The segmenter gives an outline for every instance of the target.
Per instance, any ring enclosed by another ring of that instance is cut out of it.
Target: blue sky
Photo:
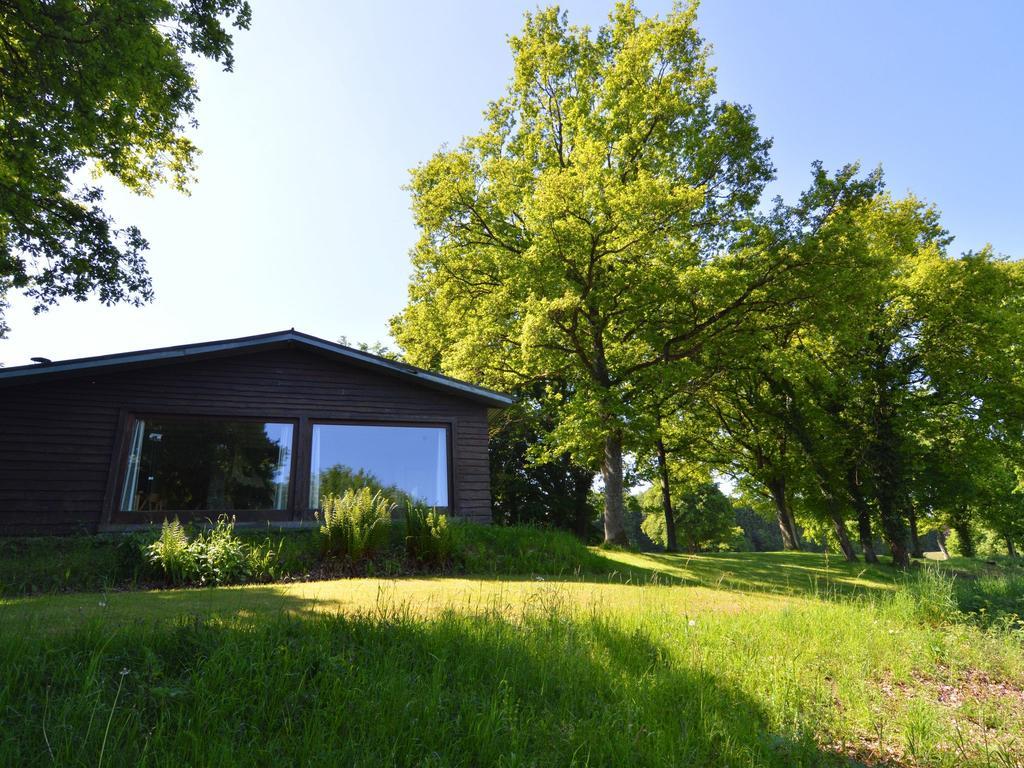
[[[330,339],[345,335],[352,341],[387,341],[387,319],[404,305],[410,249],[416,238],[404,185],[408,170],[442,146],[480,129],[485,103],[501,93],[512,67],[505,39],[537,3],[456,1],[388,3],[254,0],[253,30],[237,36],[235,73],[200,66],[199,181],[189,198],[167,190],[142,199],[111,187],[108,208],[122,223],[136,223],[150,240],[149,262],[157,300],[142,309],[66,303],[38,317],[16,296],[9,318],[13,331],[0,345],[0,361],[15,366],[38,354],[56,359],[244,335],[292,327]],[[1007,255],[1024,255],[1024,155],[1020,149],[1024,112],[1024,58],[1017,47],[1024,22],[1024,2],[706,0],[700,11],[700,30],[714,47],[721,97],[752,105],[763,133],[773,137],[778,179],[770,191],[791,199],[808,183],[810,162],[820,158],[829,168],[851,161],[883,166],[893,194],[913,193],[938,205],[958,251],[990,244]],[[597,25],[605,19],[611,4],[579,0],[562,4],[574,22]],[[664,13],[671,3],[646,1],[639,5],[648,14]]]

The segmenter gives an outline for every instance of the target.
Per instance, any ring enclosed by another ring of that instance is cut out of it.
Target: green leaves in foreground
[[[251,13],[246,0],[55,0],[51,2],[0,2],[0,323],[0,338],[5,333],[3,297],[12,288],[34,300],[37,312],[67,296],[82,301],[94,292],[106,304],[122,301],[138,303],[150,300],[153,292],[142,255],[148,245],[136,227],[117,228],[103,208],[102,188],[75,183],[84,170],[109,174],[136,193],[148,194],[162,182],[184,191],[193,177],[198,149],[186,135],[198,98],[193,61],[198,57],[220,62],[229,70],[233,64],[230,27],[248,29]]]

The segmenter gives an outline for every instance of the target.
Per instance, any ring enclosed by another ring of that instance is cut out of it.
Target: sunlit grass
[[[816,554],[665,555],[596,550],[585,553],[592,570],[541,556],[534,540],[510,561],[558,569],[561,574],[342,580],[205,589],[67,594],[7,599],[0,609],[0,765],[97,765],[102,751],[104,765],[399,765],[882,766],[1020,766],[1024,743],[1024,646],[1020,632],[959,618],[957,585],[948,581],[949,565],[928,565],[928,578],[844,563]],[[977,599],[1010,606],[1020,582],[990,570],[966,580]]]

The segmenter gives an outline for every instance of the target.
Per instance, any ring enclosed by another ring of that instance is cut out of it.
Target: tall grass
[[[526,526],[505,527],[464,524],[453,526],[453,544],[456,556],[465,573],[480,575],[505,575],[565,577],[585,575],[604,575],[623,570],[622,566],[589,549],[578,539],[569,533]]]
[[[529,527],[497,527],[458,522],[421,510],[409,529],[407,521],[374,523],[374,555],[389,560],[374,572],[397,574],[434,569],[471,575],[563,576],[608,574],[624,568],[595,553],[570,534]],[[172,566],[171,553],[188,547],[193,540],[206,539],[209,531],[182,526],[181,531],[114,535],[10,539],[0,539],[0,596],[69,591],[90,591],[200,582],[197,573],[198,563],[190,550],[179,551],[181,562]],[[320,567],[324,554],[349,550],[349,544],[324,546],[326,536],[317,529],[283,531],[266,528],[233,528],[229,537],[222,531],[215,539],[214,550],[244,547],[249,553],[248,568],[252,574],[242,581],[264,581],[285,578],[307,578],[325,573]],[[201,583],[225,583],[220,574],[213,574]],[[161,556],[154,558],[151,546],[159,536]],[[343,537],[336,522],[328,539]],[[341,575],[336,569],[326,571],[331,575]],[[372,519],[384,520],[383,513]]]
[[[656,608],[626,614],[576,606],[562,589],[550,585],[529,603],[420,617],[381,596],[360,614],[181,619],[171,622],[90,623],[70,632],[0,624],[0,765],[98,765],[102,765],[529,766],[850,766],[849,755],[864,764],[959,766],[1014,765],[1024,722],[1014,697],[1024,682],[1024,653],[1014,638],[961,625],[938,627],[916,620],[895,597],[843,602],[797,601],[782,609],[687,615]],[[973,680],[1002,681],[1006,694],[976,716],[941,701],[942,685],[965,694]],[[668,587],[636,586],[637,600]]]

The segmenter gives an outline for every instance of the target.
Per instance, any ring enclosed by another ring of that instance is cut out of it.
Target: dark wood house
[[[0,535],[115,530],[156,523],[169,518],[204,520],[228,514],[240,522],[300,523],[311,520],[322,495],[357,486],[380,487],[397,499],[413,499],[467,520],[490,521],[487,410],[511,404],[511,397],[291,330],[245,338],[0,369]]]

